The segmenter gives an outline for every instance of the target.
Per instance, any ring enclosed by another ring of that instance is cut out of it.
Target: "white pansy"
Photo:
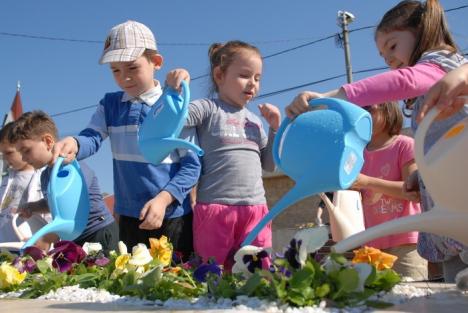
[[[145,244],[140,243],[132,248],[132,256],[129,261],[128,263],[131,265],[138,266],[142,266],[147,264],[153,260],[149,250],[148,249]]]
[[[294,238],[297,242],[301,241],[298,254],[298,262],[303,266],[307,258],[308,254],[312,253],[320,249],[329,239],[329,232],[327,226],[321,226],[319,227],[307,228],[299,230],[295,235]]]
[[[232,269],[232,273],[241,273],[248,277],[252,275],[248,268],[249,263],[244,263],[244,259],[243,261],[244,256],[248,255],[254,257],[262,251],[267,250],[267,249],[250,245],[247,245],[242,247],[238,250],[234,256],[235,264],[234,264]]]
[[[99,243],[92,242],[94,243],[85,242],[82,247],[82,248],[88,256],[89,255],[95,252],[98,252],[102,250],[102,245]]]
[[[118,249],[119,255],[123,255],[128,253],[127,247],[124,242],[120,241],[118,243]]]
[[[366,263],[357,263],[353,265],[353,267],[357,272],[359,276],[359,281],[358,286],[355,291],[361,292],[365,290],[364,289],[365,282],[369,276],[372,272],[372,267],[370,264]]]

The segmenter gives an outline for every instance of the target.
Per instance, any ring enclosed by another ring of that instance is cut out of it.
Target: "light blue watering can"
[[[372,126],[372,120],[370,114],[361,108],[347,101],[331,98],[319,98],[308,102],[311,107],[322,106],[326,109],[313,110],[300,115],[292,121],[287,118],[283,121],[275,137],[273,148],[273,154],[275,162],[279,169],[295,181],[295,185],[286,195],[281,198],[245,239],[242,245],[249,245],[264,227],[285,208],[306,197],[323,192],[346,189],[350,187],[359,174],[363,164],[363,150],[371,138]]]
[[[160,164],[174,149],[183,148],[193,150],[200,156],[204,154],[202,149],[196,145],[188,141],[178,138],[185,123],[188,112],[188,106],[190,98],[190,93],[188,85],[185,81],[182,81],[182,95],[179,95],[178,91],[170,87],[166,88],[160,99],[156,102],[148,113],[139,130],[139,138],[138,142],[140,151],[148,162],[155,164]]]
[[[33,236],[23,245],[22,250],[32,245],[40,238],[48,233],[54,233],[58,235],[61,240],[74,240],[83,232],[87,225],[88,221],[90,205],[89,196],[87,186],[79,165],[75,159],[71,164],[62,165],[64,157],[59,157],[53,167],[47,191],[48,195],[48,204],[53,220],[33,234]]]

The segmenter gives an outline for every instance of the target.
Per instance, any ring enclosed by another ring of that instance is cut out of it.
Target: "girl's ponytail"
[[[416,47],[411,56],[409,65],[414,65],[421,58],[422,54],[428,51],[436,49],[445,49],[456,53],[457,48],[454,40],[449,31],[445,16],[444,11],[438,0],[428,0],[423,4],[421,4],[423,9],[421,12],[420,25],[420,30],[417,34],[417,42]]]

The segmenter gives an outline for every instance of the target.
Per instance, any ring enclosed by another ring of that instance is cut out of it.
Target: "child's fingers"
[[[145,204],[140,213],[139,219],[142,220],[144,220],[145,219],[149,208],[149,204],[147,204],[149,203]]]

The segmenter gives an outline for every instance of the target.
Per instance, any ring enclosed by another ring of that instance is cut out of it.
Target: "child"
[[[412,109],[412,128],[414,132],[417,127],[416,118],[419,113],[424,94],[441,78],[448,72],[467,62],[457,51],[457,48],[447,27],[443,9],[437,0],[429,0],[424,3],[419,1],[402,1],[386,13],[377,27],[375,35],[376,44],[380,53],[392,71],[380,74],[343,86],[339,89],[324,93],[306,92],[300,93],[286,109],[288,116],[293,117],[308,110],[308,100],[319,97],[335,97],[348,100],[361,106],[365,106],[403,99],[410,99],[407,106]],[[450,239],[445,240],[437,236],[419,233],[418,252],[425,258],[433,262],[445,262],[452,261],[451,267],[457,270],[466,266],[459,258],[458,253],[465,248]],[[468,110],[466,107],[448,119],[433,123],[425,138],[425,146],[426,152],[449,128],[468,115]],[[422,210],[429,210],[433,204],[421,181],[420,187]],[[447,282],[453,282],[454,272],[447,270],[444,274]]]
[[[175,151],[159,165],[149,164],[138,149],[138,134],[139,128],[152,106],[162,94],[161,84],[154,79],[154,73],[161,68],[163,59],[156,49],[156,42],[151,30],[139,22],[128,21],[112,28],[107,38],[100,63],[110,63],[110,68],[117,84],[123,91],[108,93],[102,99],[87,128],[75,137],[67,137],[59,142],[54,149],[54,158],[61,154],[69,159],[82,159],[96,153],[105,139],[110,137],[113,159],[115,210],[119,215],[120,239],[130,248],[140,243],[149,244],[148,238],[153,237],[158,238],[163,235],[167,236],[173,244],[174,250],[183,253],[186,258],[193,252],[192,225],[192,212],[188,194],[198,180],[200,169],[200,161],[192,151]],[[177,70],[170,73],[167,78],[167,83],[175,88],[179,87],[181,80],[189,78],[185,70]]]
[[[53,158],[52,149],[58,138],[58,133],[55,125],[52,119],[46,114],[40,111],[26,112],[17,120],[9,136],[10,141],[15,144],[23,159],[37,169],[49,166],[43,172],[41,176],[41,185],[45,198],[34,202],[29,202],[22,205],[18,208],[18,213],[25,218],[30,217],[32,213],[49,212],[47,200],[47,188],[53,164]],[[118,227],[112,216],[105,206],[99,186],[97,178],[92,170],[85,163],[79,163],[85,180],[89,195],[90,205],[90,209],[88,221],[86,228],[80,236],[73,241],[81,246],[86,242],[96,242],[101,243],[104,253],[117,249],[118,239]]]
[[[194,251],[206,261],[212,257],[228,271],[232,268],[233,256],[246,236],[268,211],[262,180],[262,169],[275,170],[271,150],[274,135],[280,124],[280,111],[271,104],[264,104],[259,106],[261,114],[265,117],[271,128],[268,139],[264,131],[261,120],[246,107],[248,103],[258,93],[262,71],[262,58],[257,48],[241,41],[231,41],[224,44],[213,44],[209,50],[211,69],[211,79],[218,98],[194,100],[190,105],[187,126],[196,127],[199,142],[205,153],[202,159],[202,172],[198,186],[197,201],[194,211]],[[272,247],[271,225],[267,225],[252,244],[261,247]]]
[[[414,139],[400,134],[403,120],[403,115],[397,102],[389,102],[379,105],[366,106],[372,116],[373,126],[372,137],[364,152],[364,165],[358,178],[351,188],[360,189],[362,196],[363,208],[366,228],[371,227],[397,218],[422,213],[417,199],[407,199],[402,187],[405,180],[412,172],[416,171],[416,166],[414,158]],[[380,249],[386,252],[397,256],[398,258],[393,268],[404,277],[409,277],[415,280],[427,280],[427,262],[418,255],[416,244],[418,239],[418,232],[408,232],[382,237],[367,243],[366,245]]]
[[[467,102],[468,88],[468,64],[464,64],[458,68],[453,70],[445,76],[436,84],[430,89],[426,96],[418,117],[418,123],[423,118],[430,108],[437,105],[442,111],[439,115],[439,118],[446,118],[461,110]]]
[[[42,169],[35,170],[34,167],[22,160],[21,154],[16,149],[14,144],[10,142],[8,138],[14,125],[13,122],[7,124],[0,129],[0,151],[9,166],[8,175],[2,177],[2,182],[0,192],[1,199],[0,214],[0,242],[18,242],[18,239],[11,225],[14,212],[21,205],[27,202],[39,200],[43,197],[41,189],[40,178]],[[50,222],[50,215],[45,216]],[[36,218],[43,218],[38,216]]]

